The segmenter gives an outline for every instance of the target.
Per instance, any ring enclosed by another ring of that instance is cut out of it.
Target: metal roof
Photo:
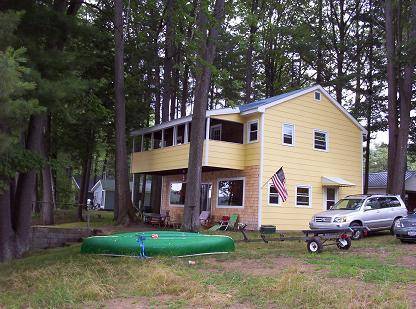
[[[379,172],[369,173],[369,182],[368,184],[370,188],[382,188],[387,187],[387,172],[385,171],[381,171],[383,172]],[[405,180],[406,180],[415,175],[416,175],[416,171],[407,171],[405,175]]]
[[[295,90],[275,96],[259,100],[249,103],[238,106],[239,110],[242,112],[257,108],[264,105],[280,100],[295,94],[306,90],[312,88],[316,87],[314,86],[310,86],[312,87],[303,88]]]

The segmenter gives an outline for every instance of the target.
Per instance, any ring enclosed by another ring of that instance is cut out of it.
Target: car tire
[[[351,237],[352,240],[361,240],[359,239],[363,238],[363,230],[356,230],[358,231],[354,231]],[[362,227],[362,225],[357,222],[354,222],[350,224],[350,227]]]
[[[401,219],[399,217],[394,219],[391,227],[390,230],[391,235],[395,235],[394,231],[395,223],[398,219]]]
[[[308,240],[307,241],[307,248],[310,253],[321,253],[323,249],[323,244],[320,238],[318,237],[314,237]]]
[[[336,240],[337,247],[342,250],[348,250],[351,246],[351,238],[349,237],[347,238],[340,238]]]

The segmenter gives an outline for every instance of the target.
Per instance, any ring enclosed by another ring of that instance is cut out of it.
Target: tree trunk
[[[17,248],[16,243],[16,239],[11,220],[11,200],[10,185],[5,191],[0,194],[0,262],[9,261],[17,256],[16,250]]]
[[[210,66],[213,62],[215,57],[216,43],[218,36],[218,28],[224,16],[224,0],[216,0],[214,8],[214,15],[216,22],[209,31],[208,38],[204,34],[202,39],[199,53],[203,62],[198,64],[198,70],[199,74],[197,77],[194,101],[194,105],[190,145],[187,184],[184,212],[184,220],[183,229],[186,231],[197,231],[200,226],[199,218],[200,206],[200,199],[203,149],[204,137],[204,130],[209,89],[211,74]],[[198,27],[202,33],[206,33],[206,29],[208,22],[204,7],[201,7],[199,12],[198,21]]]
[[[251,102],[252,91],[253,71],[253,52],[254,48],[255,34],[257,30],[257,21],[256,24],[251,24],[250,27],[249,42],[246,54],[246,69],[245,90],[245,94],[244,103],[248,103]],[[252,0],[251,11],[251,15],[256,15],[257,8],[258,4],[258,0]]]
[[[115,122],[116,136],[115,177],[115,206],[118,211],[116,223],[127,225],[132,221],[134,221],[134,212],[130,194],[128,174],[126,140],[126,130],[124,86],[124,49],[123,26],[123,20],[122,16],[123,12],[123,4],[122,0],[115,0],[115,14],[114,18],[115,40]]]
[[[393,185],[396,178],[395,173],[396,168],[395,166],[396,158],[395,160],[397,144],[398,119],[397,110],[397,94],[396,75],[396,71],[394,59],[395,55],[395,49],[393,19],[393,15],[392,0],[385,0],[386,38],[387,69],[388,95],[388,127],[389,133],[388,156],[388,168],[387,193],[394,193]]]
[[[323,10],[322,12],[323,5],[322,0],[318,0],[318,26],[317,37],[318,41],[317,56],[317,63],[316,84],[321,85],[323,81],[323,62],[322,43],[323,37],[322,39],[323,21]]]
[[[169,106],[170,100],[172,96],[172,77],[173,61],[174,47],[173,43],[174,29],[173,19],[174,9],[174,0],[167,0],[166,8],[167,14],[166,28],[165,41],[165,55],[164,64],[163,83],[162,106],[162,122],[169,121]]]

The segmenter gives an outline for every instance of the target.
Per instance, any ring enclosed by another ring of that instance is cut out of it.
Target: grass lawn
[[[416,245],[402,244],[388,234],[369,237],[353,243],[352,248],[346,252],[331,248],[318,255],[308,254],[303,242],[237,243],[236,252],[225,255],[190,258],[159,258],[144,260],[81,255],[79,245],[42,251],[17,261],[0,265],[0,307],[13,308],[27,307],[40,308],[76,307],[99,308],[163,307],[178,308],[186,307],[297,308],[326,308],[330,307],[351,308],[410,308],[416,306]],[[238,233],[230,233],[236,240],[241,238]],[[195,261],[196,265],[189,265],[189,260]]]

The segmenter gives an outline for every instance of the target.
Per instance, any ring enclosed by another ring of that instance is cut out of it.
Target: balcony
[[[171,127],[165,127],[161,129],[155,128],[144,129],[135,141],[134,152],[132,153],[131,170],[132,173],[167,174],[181,173],[188,167],[189,149],[189,139],[191,127],[191,122],[187,122],[177,124]],[[216,119],[207,119],[205,132],[206,138],[204,142],[204,149],[202,161],[203,170],[226,169],[234,169],[241,170],[245,168],[245,144],[243,144],[244,129],[244,125],[240,123]]]

